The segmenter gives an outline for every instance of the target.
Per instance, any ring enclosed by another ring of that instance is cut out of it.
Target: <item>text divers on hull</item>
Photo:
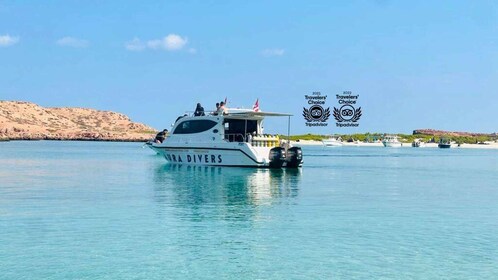
[[[284,168],[296,168],[302,166],[303,158],[301,147],[291,147],[288,141],[281,141],[278,136],[263,134],[263,121],[265,117],[288,117],[289,122],[292,115],[284,113],[264,112],[245,109],[225,109],[224,112],[198,116],[193,116],[186,115],[177,119],[169,135],[162,141],[148,141],[147,146],[161,155],[170,163],[179,164],[213,166],[226,166]]]

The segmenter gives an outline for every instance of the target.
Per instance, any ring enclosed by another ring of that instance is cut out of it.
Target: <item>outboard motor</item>
[[[296,168],[300,166],[303,160],[302,149],[299,147],[292,147],[287,150],[286,167],[292,168]]]
[[[272,168],[281,168],[284,163],[286,159],[285,150],[284,148],[280,147],[275,147],[271,149],[269,153],[269,159],[270,161],[269,166]]]

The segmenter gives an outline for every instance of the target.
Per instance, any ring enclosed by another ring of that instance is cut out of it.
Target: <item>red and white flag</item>
[[[253,106],[253,111],[258,112],[259,112],[260,108],[259,110],[259,98],[258,98]]]

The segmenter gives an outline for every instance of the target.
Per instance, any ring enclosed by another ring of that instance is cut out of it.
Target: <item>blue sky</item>
[[[259,97],[261,110],[293,113],[291,133],[316,133],[395,132],[411,133],[412,129],[421,128],[482,132],[498,132],[498,3],[491,1],[371,1],[302,1],[291,4],[286,1],[0,1],[0,100],[28,100],[44,106],[75,106],[117,111],[159,129],[169,126],[177,116],[195,108],[198,101],[207,109],[213,108],[215,103],[228,97],[230,107],[243,106],[249,109]],[[326,106],[338,106],[331,97],[345,90],[358,94],[363,113],[359,128],[337,128],[331,119],[327,128],[306,127],[301,112],[306,104],[304,95],[319,91],[330,96]],[[266,132],[287,132],[286,120],[271,120],[266,123]]]

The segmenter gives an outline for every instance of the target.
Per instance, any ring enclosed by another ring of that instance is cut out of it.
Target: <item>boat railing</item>
[[[204,115],[201,116],[214,116],[223,115],[227,115],[227,113],[220,114],[220,112],[215,110],[214,111],[208,110],[209,111],[204,111]],[[186,116],[191,117],[196,117],[195,112],[196,111],[185,111],[184,115],[183,116],[179,116],[179,118],[182,117]]]
[[[265,134],[264,135],[246,136],[242,135],[244,134],[238,133],[228,134],[226,133],[224,137],[225,140],[229,142],[246,142],[250,144],[254,147],[276,147],[280,146],[280,139],[278,135],[274,136]]]
[[[244,135],[240,133],[236,133],[230,134],[225,133],[225,138],[223,138],[229,142],[246,142],[246,137],[244,137]]]

